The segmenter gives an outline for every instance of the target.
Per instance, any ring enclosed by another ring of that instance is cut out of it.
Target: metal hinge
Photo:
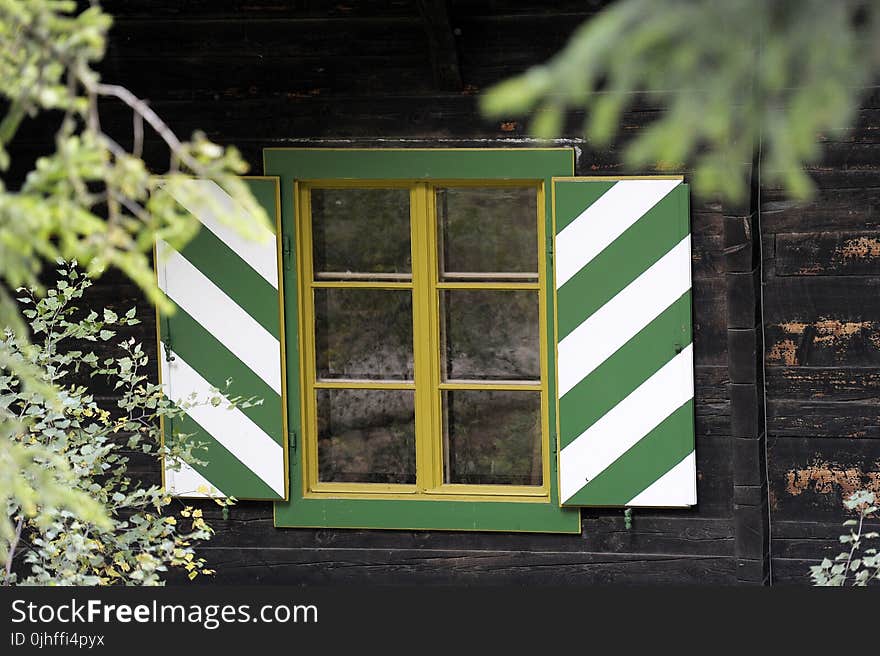
[[[164,347],[166,362],[173,362],[175,359],[172,353],[172,344],[170,322],[167,318],[163,318],[161,322],[164,326],[162,342]]]
[[[285,270],[291,270],[291,244],[290,235],[285,234],[287,235],[283,235],[283,256],[284,266]]]
[[[289,451],[296,451],[297,443],[297,435],[295,431],[289,431],[288,435],[289,439]]]

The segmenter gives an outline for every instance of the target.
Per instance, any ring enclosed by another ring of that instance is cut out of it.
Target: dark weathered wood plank
[[[775,241],[775,274],[781,276],[863,275],[880,277],[880,232],[874,231],[852,232],[829,231],[817,233],[790,233],[777,235]]]
[[[462,81],[455,36],[453,32],[446,0],[418,0],[417,4],[427,39],[434,82],[438,89],[450,91],[457,91],[462,89]]]
[[[815,522],[806,520],[776,522],[773,526],[773,543],[774,555],[780,558],[792,558],[810,560],[817,564],[824,557],[833,558],[844,549],[839,540],[839,535],[849,534],[849,527],[843,527],[842,522],[856,516],[842,511],[838,522]],[[880,521],[875,520],[866,522],[863,528],[864,532],[880,531]]]
[[[880,368],[858,367],[835,367],[773,366],[766,369],[768,393],[778,400],[810,400],[831,402],[848,401],[861,401],[867,403],[880,403]]]
[[[842,504],[843,499],[854,491],[865,488],[880,492],[880,440],[855,438],[785,437],[771,437],[768,443],[768,456],[771,503],[774,521],[805,521],[838,522],[846,512]]]
[[[771,398],[768,402],[767,412],[768,432],[772,436],[849,438],[880,438],[880,416],[877,411],[878,405],[877,400],[865,401],[813,401],[800,399],[786,400]]]
[[[763,191],[761,209],[763,230],[765,234],[792,232],[798,233],[846,230],[874,230],[880,228],[880,188],[876,186],[856,186],[851,185],[838,188],[820,189],[814,199],[808,202],[800,202],[787,199],[778,191],[768,190]]]
[[[726,337],[727,321],[726,290],[722,279],[704,279],[696,278],[693,285],[694,336],[695,363],[702,365],[727,365],[727,341]]]
[[[226,584],[342,584],[365,585],[415,583],[421,584],[540,585],[651,584],[734,584],[733,560],[725,557],[698,557],[675,555],[650,556],[629,554],[557,553],[518,551],[501,551],[493,553],[457,551],[344,549],[325,548],[320,550],[222,549],[204,548],[201,552],[218,572],[211,582]]]
[[[880,361],[880,278],[839,276],[787,276],[767,279],[764,288],[766,331],[766,359],[768,364],[783,366],[877,366]]]

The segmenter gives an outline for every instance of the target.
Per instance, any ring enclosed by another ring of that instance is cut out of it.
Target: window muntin
[[[298,186],[302,344],[303,348],[302,387],[305,459],[304,494],[380,498],[436,497],[450,499],[546,501],[549,495],[549,446],[544,277],[544,185],[534,181],[413,181],[302,181]],[[355,420],[356,410],[342,409],[343,397],[359,394],[364,417]],[[401,212],[408,194],[409,232],[402,235]],[[359,202],[366,216],[386,218],[360,225],[356,208]],[[383,416],[381,390],[397,400]],[[400,403],[400,395],[413,399],[411,415]],[[374,398],[372,410],[363,398]]]

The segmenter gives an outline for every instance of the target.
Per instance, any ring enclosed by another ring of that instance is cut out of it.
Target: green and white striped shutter
[[[614,179],[567,178],[554,180],[555,262],[557,325],[560,501],[565,506],[685,507],[696,504],[693,399],[694,392],[691,311],[691,249],[688,188],[679,178]]]
[[[212,181],[192,180],[193,185],[213,202],[197,203],[190,197],[176,199],[203,224],[196,237],[179,252],[160,239],[156,246],[156,268],[160,287],[178,308],[173,315],[160,317],[160,374],[166,392],[173,401],[180,402],[195,393],[200,401],[211,397],[211,387],[226,390],[226,380],[231,379],[228,395],[264,399],[261,405],[231,409],[206,403],[189,409],[185,417],[164,422],[166,440],[172,431],[192,435],[195,442],[207,443],[207,450],[194,453],[204,466],[165,462],[165,485],[170,494],[183,497],[203,496],[277,500],[286,498],[285,438],[283,421],[281,327],[277,237],[273,231],[261,242],[243,239],[234,229],[218,221],[214,213],[218,206],[232,212],[233,200]],[[254,178],[245,180],[272,220],[278,216],[278,182],[276,178]]]

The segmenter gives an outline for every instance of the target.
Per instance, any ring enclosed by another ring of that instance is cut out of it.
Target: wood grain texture
[[[462,82],[461,91],[438,91],[416,1],[259,0],[110,0],[104,5],[118,17],[102,72],[106,81],[128,83],[184,136],[199,128],[221,143],[237,145],[255,173],[261,173],[264,146],[407,147],[530,146],[526,122],[516,117],[487,122],[477,111],[478,94],[489,85],[552,57],[582,20],[598,12],[606,1],[449,0],[448,11]],[[763,291],[769,474],[773,535],[773,568],[776,582],[805,584],[807,566],[831,548],[844,514],[841,497],[858,486],[875,485],[880,468],[878,407],[880,387],[880,88],[868,88],[852,129],[841,126],[822,135],[823,155],[809,170],[819,189],[812,201],[793,202],[774,189],[764,189],[757,204],[764,268]],[[711,201],[692,198],[694,326],[699,507],[693,511],[636,511],[631,530],[625,530],[621,512],[584,509],[581,536],[273,529],[269,504],[240,503],[225,521],[206,504],[219,532],[206,554],[219,571],[218,582],[312,582],[635,583],[734,582],[745,563],[735,562],[734,469],[727,328],[731,325],[725,276],[725,223],[747,215]],[[624,114],[618,139],[608,147],[594,148],[581,138],[582,113],[573,112],[557,145],[576,147],[578,175],[625,175],[621,149],[659,115],[647,98]],[[121,276],[110,273],[93,288],[92,305],[127,309],[135,304],[144,323],[132,333],[154,353],[153,311]],[[39,154],[50,149],[58,115],[25,122],[5,181],[14,189]],[[130,116],[108,104],[105,126],[126,145],[131,139]],[[133,468],[152,481],[158,470],[154,461],[133,455]],[[159,167],[168,159],[155,139],[148,139],[146,158]],[[749,506],[762,489],[741,485],[736,503]],[[759,260],[753,249],[737,265],[750,273]],[[98,387],[98,393],[112,405],[114,391]],[[733,346],[748,354],[751,335]]]
[[[869,489],[880,493],[880,440],[845,437],[820,437],[810,435],[802,437],[772,436],[768,442],[768,464],[770,471],[770,492],[774,521],[841,523],[847,514],[842,503],[846,496],[859,489]]]
[[[107,81],[127,83],[183,136],[198,128],[220,143],[237,145],[255,173],[261,172],[263,146],[325,145],[339,147],[498,147],[531,145],[523,121],[486,121],[477,112],[477,93],[486,86],[540,62],[556,52],[582,19],[602,6],[602,2],[449,2],[449,18],[458,54],[463,90],[456,92],[437,92],[416,1],[343,3],[320,1],[250,3],[237,0],[176,2],[135,0],[108,4],[119,13],[102,73]],[[698,500],[697,510],[646,510],[634,512],[632,529],[625,529],[622,511],[584,509],[582,535],[274,529],[271,504],[241,501],[224,521],[215,505],[200,503],[218,532],[204,554],[220,573],[217,582],[487,583],[632,583],[733,582],[732,463],[725,328],[727,324],[723,255],[723,214],[718,204],[694,198],[692,203]],[[642,102],[624,116],[621,138],[609,148],[593,149],[579,137],[583,117],[574,112],[559,145],[576,147],[578,175],[622,174],[620,148],[658,116],[657,110]],[[92,306],[136,307],[143,322],[134,333],[151,355],[155,351],[153,313],[134,286],[112,271],[96,283],[90,296]],[[8,178],[19,181],[39,153],[49,150],[59,116],[48,116],[25,123],[17,146],[24,160]],[[131,143],[131,120],[121,108],[108,104],[102,125],[123,143]],[[159,480],[156,461],[132,452],[131,469],[149,481]],[[167,157],[156,139],[147,137],[145,159],[163,167]],[[97,393],[112,406],[114,391],[98,384]],[[108,345],[100,344],[99,357],[109,353]]]
[[[217,584],[328,585],[432,584],[515,585],[584,585],[637,584],[669,585],[698,584],[734,584],[733,563],[729,558],[577,552],[566,553],[495,550],[491,552],[409,550],[327,549],[317,552],[289,549],[218,549],[207,547],[200,551],[218,572],[214,579]],[[184,582],[177,574],[170,582]]]
[[[836,231],[797,233],[785,233],[776,235],[775,244],[775,270],[777,276],[880,276],[880,231],[865,230],[860,232]]]

